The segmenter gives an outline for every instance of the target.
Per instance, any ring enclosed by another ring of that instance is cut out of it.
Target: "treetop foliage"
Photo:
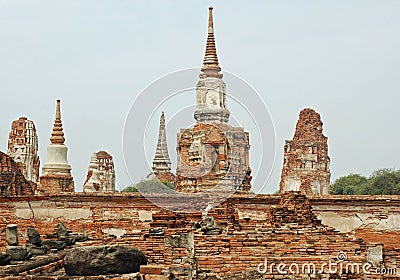
[[[129,186],[120,192],[132,192],[151,193],[173,193],[175,189],[175,188],[174,184],[164,180],[161,181],[156,179],[151,179],[153,180],[144,180],[134,185]]]
[[[331,186],[331,194],[349,194],[372,195],[395,195],[400,194],[400,170],[388,169],[380,169],[373,172],[368,178],[359,174],[351,174],[338,178]]]

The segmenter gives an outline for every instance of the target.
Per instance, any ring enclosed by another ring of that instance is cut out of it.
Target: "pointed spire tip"
[[[54,123],[53,128],[52,134],[51,135],[50,140],[52,144],[60,144],[60,145],[64,144],[65,139],[64,136],[62,125],[61,116],[60,103],[60,99],[56,100],[56,114]]]
[[[162,113],[160,117],[160,126],[164,126],[165,124],[165,118],[164,111],[162,111]]]
[[[213,12],[212,14],[213,7],[211,6],[209,7],[208,30],[208,34],[206,44],[206,49],[202,69],[201,67],[202,74],[200,74],[200,78],[212,77],[221,78],[224,76],[220,73],[221,69],[219,66],[217,54],[216,50],[214,34],[213,19]]]
[[[212,12],[213,8],[211,5],[209,8],[209,13],[208,28],[208,33],[214,33],[213,22],[213,16]]]

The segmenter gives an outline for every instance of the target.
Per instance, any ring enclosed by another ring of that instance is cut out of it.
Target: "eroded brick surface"
[[[311,109],[308,108],[301,110],[293,139],[285,141],[284,150],[284,161],[281,175],[280,188],[280,193],[287,191],[300,191],[306,194],[316,194],[325,195],[329,193],[330,179],[330,169],[329,171],[330,160],[328,153],[327,137],[323,135],[322,128],[323,124],[318,113]]]
[[[379,215],[383,208],[390,209],[389,216],[400,211],[396,197],[366,198],[360,196],[326,199],[314,197],[309,199],[298,193],[289,192],[282,196],[266,195],[258,195],[252,198],[241,195],[234,195],[224,202],[211,208],[206,212],[180,213],[168,211],[153,204],[139,194],[88,195],[80,194],[8,198],[0,198],[0,206],[2,211],[1,228],[5,228],[7,223],[17,223],[21,234],[26,233],[27,225],[34,225],[43,236],[53,234],[57,223],[62,222],[72,231],[85,233],[91,238],[80,245],[116,244],[134,246],[143,251],[151,264],[161,266],[185,280],[191,275],[200,279],[212,279],[216,277],[223,279],[286,279],[274,266],[270,272],[261,275],[257,271],[258,266],[267,260],[269,264],[282,262],[288,265],[294,262],[301,266],[310,262],[319,265],[329,261],[336,262],[339,253],[345,254],[347,263],[364,264],[367,259],[367,249],[378,244],[383,244],[383,266],[394,267],[400,265],[399,248],[392,239],[380,240],[382,236],[399,236],[394,227],[391,234],[371,228],[364,232],[370,239],[364,238],[360,231],[341,232],[318,219],[322,206],[355,214],[360,213],[357,201],[363,201],[365,211]],[[324,271],[322,276],[337,279],[377,279],[378,275],[364,275],[360,273],[337,275]],[[213,217],[212,226],[222,231],[206,231],[203,219]],[[5,245],[4,232],[0,232],[0,242]],[[140,212],[153,213],[145,220]],[[190,205],[190,196],[181,196],[181,200],[186,200]],[[166,200],[173,201],[177,199],[165,196]],[[321,209],[314,213],[314,205]],[[304,274],[300,273],[295,276],[299,278]],[[113,235],[119,230],[121,234]]]
[[[38,154],[38,138],[35,126],[33,121],[29,120],[25,117],[21,117],[17,120],[13,121],[11,126],[11,130],[9,134],[8,147],[8,154],[16,163],[20,170],[27,180],[34,183],[38,183],[40,162]]]
[[[249,192],[251,187],[250,183],[251,177],[251,170],[249,166],[249,142],[248,133],[241,128],[233,127],[227,124],[219,123],[198,123],[191,129],[184,129],[179,133],[177,146],[178,160],[177,176],[176,181],[178,191],[191,192],[211,191],[225,188],[232,189],[239,191]]]
[[[11,157],[4,153],[0,151],[0,196],[9,196],[32,195],[34,192],[34,187],[36,187],[36,184],[28,182],[22,173],[18,166]]]
[[[110,154],[105,151],[100,151],[92,155],[86,180],[83,187],[83,192],[115,192],[115,172],[113,158]]]

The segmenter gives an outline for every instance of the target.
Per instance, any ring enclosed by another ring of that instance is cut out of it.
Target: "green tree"
[[[358,174],[352,174],[342,177],[338,178],[331,186],[331,194],[353,194],[376,195],[395,195],[400,194],[400,170],[386,169],[381,169],[373,172],[369,178],[363,176]]]
[[[395,195],[400,194],[400,170],[386,169],[381,169],[372,173],[368,180],[368,182],[365,187],[364,194],[374,194],[383,195],[381,194]]]
[[[363,194],[366,185],[368,180],[367,178],[359,174],[349,174],[349,175],[338,178],[331,186],[331,193],[334,194]]]
[[[121,191],[124,192],[132,192],[151,193],[173,193],[175,189],[175,185],[165,180],[159,181],[161,180],[153,179],[151,180],[144,180],[140,182],[135,185],[130,186]]]
[[[138,190],[135,185],[130,185],[132,186],[129,186],[122,190],[121,192],[138,192]]]
[[[175,184],[170,182],[166,180],[161,180],[162,183],[166,186],[172,190],[173,190],[177,189],[175,188]]]

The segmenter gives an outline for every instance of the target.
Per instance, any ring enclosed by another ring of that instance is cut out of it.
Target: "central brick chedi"
[[[288,191],[300,191],[305,194],[311,194],[324,195],[329,193],[330,179],[330,159],[328,155],[328,149],[327,138],[323,133],[322,128],[323,124],[319,114],[312,109],[306,108],[301,111],[298,120],[293,140],[286,140],[284,147],[284,160],[280,185],[280,193]]]
[[[46,162],[42,169],[42,174],[40,177],[39,193],[43,193],[74,192],[74,182],[71,173],[71,167],[67,159],[67,154],[68,148],[64,145],[65,140],[64,135],[61,118],[60,100],[57,100],[56,109],[56,115],[52,133],[50,139],[51,143],[47,149],[47,157]]]
[[[187,192],[216,191],[224,191],[228,190],[249,192],[251,187],[250,182],[251,178],[250,174],[251,170],[249,166],[249,134],[240,127],[232,127],[228,122],[230,114],[226,106],[226,84],[222,79],[223,75],[218,61],[215,43],[212,8],[210,6],[209,11],[208,32],[205,55],[199,81],[196,86],[196,108],[194,115],[196,122],[193,128],[181,129],[177,137],[177,151],[178,155],[176,185],[178,191]]]

